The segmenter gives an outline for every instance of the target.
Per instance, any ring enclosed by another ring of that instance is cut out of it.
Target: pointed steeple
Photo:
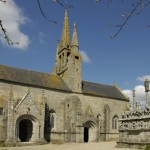
[[[65,11],[64,22],[63,26],[62,35],[62,40],[61,38],[62,44],[63,46],[67,46],[70,45],[70,36],[69,27],[68,16],[68,12],[66,8]]]
[[[56,55],[55,65],[54,66],[53,71],[52,73],[61,77],[71,90],[75,92],[82,92],[82,79],[81,75],[82,71],[82,58],[79,52],[78,40],[76,28],[76,26],[74,23],[74,28],[72,37],[72,41],[70,41],[70,36],[68,18],[68,13],[66,8],[65,13],[63,27],[62,31],[62,35],[61,39],[58,43]]]
[[[76,24],[74,22],[74,28],[72,38],[72,44],[71,42],[72,46],[74,46],[79,47],[78,42],[78,38],[76,28]]]

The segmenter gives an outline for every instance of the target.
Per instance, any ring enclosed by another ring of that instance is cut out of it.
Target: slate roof
[[[121,91],[116,85],[107,85],[95,83],[84,81],[82,83],[82,89],[84,94],[93,95],[103,97],[111,98],[115,99],[126,100],[128,101],[128,99]]]
[[[6,66],[4,65],[0,65],[0,80],[8,81],[23,84],[35,86],[47,88],[55,89],[67,91],[71,91],[70,90],[63,80],[58,76],[49,74],[48,73],[44,73],[28,70],[18,68],[14,67]]]
[[[53,89],[58,90],[62,90],[67,92],[71,92],[71,91],[61,77],[60,77],[56,75],[52,75],[47,73],[43,73],[30,70],[20,69],[21,68],[12,67],[4,65],[0,65],[0,80],[1,80],[9,82],[13,82],[21,84],[23,84],[31,86],[35,86],[45,88]],[[110,85],[106,85],[95,83],[84,81],[82,81],[82,90],[83,94],[93,95],[96,96],[110,98],[122,100],[128,100],[126,96],[115,86]]]

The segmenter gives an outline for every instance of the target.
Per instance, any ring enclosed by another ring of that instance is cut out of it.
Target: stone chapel
[[[74,23],[74,28],[72,36],[72,40],[70,40],[70,35],[67,9],[65,13],[61,39],[58,43],[56,53],[56,57],[53,70],[51,74],[33,71],[4,65],[0,65],[0,141],[10,145],[16,143],[34,143],[59,142],[96,142],[114,140],[118,138],[118,119],[121,118],[121,113],[129,109],[129,100],[120,90],[117,85],[106,85],[82,80],[82,59],[79,48],[76,26]]]

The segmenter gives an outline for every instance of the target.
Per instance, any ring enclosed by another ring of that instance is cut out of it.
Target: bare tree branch
[[[125,25],[126,25],[129,20],[130,19],[134,16],[136,16],[140,14],[144,9],[146,7],[150,4],[150,0],[134,0],[136,1],[132,4],[132,8],[133,7],[131,11],[122,15],[122,19],[123,18],[125,19],[123,23],[119,25],[114,26],[118,28],[118,29],[115,34],[112,35],[109,37],[114,38],[119,35],[119,34],[123,29]],[[107,0],[106,8],[107,7],[114,1],[112,0]],[[103,1],[101,0],[95,0],[95,2],[98,2],[96,3]],[[123,3],[125,1],[123,0],[119,0]],[[149,28],[150,26],[150,25],[148,26]],[[112,28],[112,25],[111,26]]]
[[[66,8],[64,9],[73,8],[76,6],[68,5],[67,6],[67,2],[65,5],[58,0],[53,0],[53,2],[58,3],[60,6]]]
[[[109,37],[114,38],[119,35],[119,34],[123,29],[129,20],[130,19],[134,16],[136,16],[140,14],[144,9],[146,7],[150,5],[150,0],[134,0],[134,3],[132,4],[132,8],[129,12],[122,15],[122,17],[124,20],[125,21],[121,24],[120,25],[116,25],[116,26],[118,29],[115,34]],[[6,33],[6,29],[3,27],[2,20],[0,20],[0,27],[2,32],[4,36],[4,37],[9,45],[18,44],[20,43],[14,42],[8,37]],[[41,6],[40,0],[37,0],[38,6],[42,15],[47,21],[52,22],[56,24],[57,24],[57,22],[53,20],[47,18]],[[71,8],[75,7],[73,6],[66,4],[68,3],[64,4],[58,0],[51,0],[56,3],[57,3],[62,7],[66,9]],[[108,7],[113,1],[114,0],[106,0],[106,7]],[[102,2],[102,0],[93,0],[97,3],[98,3]],[[5,3],[8,1],[6,0],[0,0],[0,2]],[[125,0],[119,0],[122,2]],[[150,27],[150,25],[147,26]]]
[[[6,33],[6,28],[5,30],[2,24],[2,20],[0,20],[0,26],[3,33],[4,37],[9,45],[20,44],[18,42],[14,42],[8,37]]]
[[[0,20],[0,24],[1,30],[4,36],[4,37],[6,40],[9,46],[10,45],[19,44],[18,42],[14,42],[8,37],[6,33],[6,29],[3,27],[2,20]],[[0,0],[0,2],[2,2],[6,4],[7,1],[5,0]]]
[[[139,15],[143,9],[149,5],[150,4],[150,0],[146,0],[146,3],[144,4],[143,0],[137,0],[137,2],[133,4],[132,3],[133,8],[130,12],[123,15],[122,16],[124,19],[125,17],[125,20],[122,24],[118,25],[115,26],[119,28],[116,33],[109,37],[114,38],[117,36],[118,36],[118,34],[122,31],[123,27],[127,24],[128,20],[132,18],[133,15]],[[140,9],[140,12],[139,10],[137,14],[136,11],[139,9]]]
[[[143,3],[141,5],[141,10],[136,13],[136,15],[138,15],[142,12],[144,8],[148,6],[150,4],[150,0],[147,1],[149,2]]]
[[[47,21],[52,22],[56,24],[57,24],[57,22],[53,20],[47,18],[44,13],[43,11],[39,0],[37,0],[38,6],[42,15]]]
[[[53,0],[53,2],[57,3],[61,6],[65,8],[65,4],[64,6],[59,0]]]

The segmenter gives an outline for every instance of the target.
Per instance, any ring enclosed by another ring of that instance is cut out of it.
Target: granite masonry
[[[122,113],[122,117],[123,118],[119,119],[119,139],[117,142],[117,147],[122,147],[139,148],[145,148],[146,145],[150,145],[150,138],[149,140],[150,132],[150,108],[149,106],[143,109],[140,105],[138,101],[136,104],[136,108],[130,111],[126,111]]]
[[[121,113],[125,111],[129,110],[129,100],[120,90],[117,85],[107,85],[84,81],[83,81],[81,76],[82,72],[82,58],[79,49],[77,33],[75,23],[72,39],[70,42],[70,35],[67,10],[66,9],[65,14],[61,40],[58,43],[56,54],[56,57],[53,70],[51,74],[43,73],[30,70],[26,70],[14,67],[0,65],[0,142],[4,142],[8,145],[27,143],[35,143],[40,144],[48,142],[96,142],[113,140],[118,138],[118,119],[121,118]]]

